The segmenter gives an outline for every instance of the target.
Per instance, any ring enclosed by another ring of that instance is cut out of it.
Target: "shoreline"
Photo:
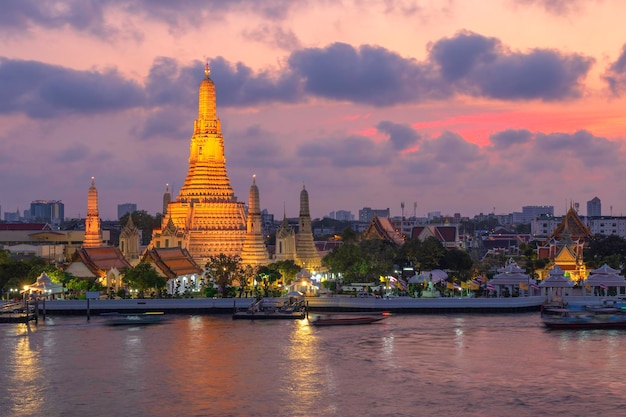
[[[541,295],[531,297],[499,298],[419,298],[401,297],[389,299],[362,299],[351,297],[317,297],[305,298],[310,312],[363,312],[384,311],[407,314],[460,313],[510,313],[539,311],[545,300]],[[135,299],[113,300],[37,300],[36,307],[39,315],[97,315],[110,312],[135,313],[158,311],[168,314],[192,314],[207,315],[232,314],[235,310],[248,307],[254,300],[253,298],[197,298],[193,299]]]

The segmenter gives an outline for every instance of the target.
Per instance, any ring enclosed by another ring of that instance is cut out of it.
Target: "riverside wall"
[[[338,296],[336,297],[307,297],[306,301],[310,311],[387,311],[397,313],[487,313],[537,311],[545,301],[545,297],[483,298],[420,298],[400,297],[389,299],[365,299]],[[135,299],[113,300],[38,300],[37,305],[39,314],[60,315],[96,315],[109,312],[134,313],[158,311],[170,314],[230,314],[236,309],[248,307],[255,299],[249,298],[195,298],[193,299]]]

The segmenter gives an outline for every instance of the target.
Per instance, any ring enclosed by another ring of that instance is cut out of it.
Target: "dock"
[[[38,312],[33,304],[26,305],[21,302],[13,302],[4,304],[0,310],[0,323],[27,323],[31,321],[37,322],[38,318]]]

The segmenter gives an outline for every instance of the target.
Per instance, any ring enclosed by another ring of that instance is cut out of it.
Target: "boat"
[[[336,313],[318,314],[310,323],[315,326],[324,326],[347,325],[354,325],[369,324],[381,321],[388,317],[391,314],[384,312],[380,313],[360,313],[356,314],[342,313]]]
[[[543,324],[550,329],[589,329],[626,328],[626,314],[621,309],[613,307],[591,306],[584,306],[583,308],[577,309],[565,307],[555,308],[546,308],[542,310],[541,317]]]
[[[120,313],[114,312],[112,313],[102,313],[101,316],[107,317],[105,324],[112,326],[125,326],[132,325],[130,326],[158,324],[163,323],[163,312],[128,313]]]
[[[249,307],[241,309],[235,309],[232,318],[237,319],[255,320],[264,319],[306,319],[306,305],[303,297],[282,297],[280,298],[263,298],[252,303]]]

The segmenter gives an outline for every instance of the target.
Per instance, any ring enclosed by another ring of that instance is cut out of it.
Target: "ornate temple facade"
[[[241,255],[242,263],[246,265],[257,266],[264,266],[270,263],[269,255],[266,247],[262,230],[262,224],[260,204],[259,190],[256,184],[256,178],[253,176],[253,183],[250,188],[249,195],[247,222],[247,232],[244,243],[243,250]]]
[[[98,206],[98,194],[95,185],[95,180],[93,176],[91,179],[91,185],[88,192],[88,197],[87,216],[85,222],[85,233],[83,243],[83,247],[90,248],[98,247],[102,246],[102,236],[100,228],[100,220]]]
[[[571,206],[566,215],[545,243],[537,247],[537,256],[541,259],[549,259],[550,263],[543,270],[537,271],[540,279],[544,279],[548,277],[550,269],[555,265],[559,267],[569,279],[577,282],[587,278],[588,272],[583,261],[583,250],[586,243],[592,236],[589,229],[580,218],[574,208]]]
[[[160,229],[154,231],[149,247],[164,248],[175,246],[187,249],[197,263],[203,265],[211,257],[222,253],[229,256],[241,255],[247,233],[245,207],[244,202],[238,202],[230,183],[226,168],[226,160],[224,152],[224,141],[221,131],[221,125],[216,113],[216,103],[215,86],[210,77],[208,63],[205,69],[205,77],[200,84],[199,93],[198,116],[194,123],[194,131],[191,138],[189,164],[187,176],[178,196],[167,204]]]
[[[312,271],[321,269],[321,257],[316,247],[313,237],[309,205],[309,195],[304,185],[300,194],[299,233],[295,233],[288,223],[286,216],[284,216],[283,221],[276,234],[276,251],[275,256],[276,260],[292,260],[303,268]]]
[[[140,250],[140,234],[138,229],[132,219],[132,213],[129,213],[128,220],[126,224],[121,231],[119,239],[119,249],[130,264],[134,266],[139,262]]]

